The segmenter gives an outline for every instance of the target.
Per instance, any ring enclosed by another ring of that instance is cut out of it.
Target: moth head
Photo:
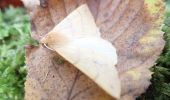
[[[68,43],[68,38],[61,33],[57,32],[50,32],[42,38],[40,42],[40,43],[44,44],[49,47],[52,48],[55,46],[62,46],[67,43]]]

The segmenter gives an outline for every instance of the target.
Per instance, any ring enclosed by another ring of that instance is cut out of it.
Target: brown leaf
[[[95,18],[96,22],[102,33],[102,37],[111,42],[115,45],[118,52],[118,62],[117,67],[121,80],[122,91],[121,95],[121,99],[126,99],[132,100],[139,95],[145,91],[150,83],[151,73],[148,68],[154,65],[155,62],[162,50],[164,46],[164,42],[162,38],[161,25],[163,19],[164,5],[162,0],[48,0],[47,6],[43,6],[41,1],[41,3],[36,0],[34,0],[38,3],[29,3],[27,4],[25,3],[32,0],[23,0],[29,12],[32,24],[32,38],[39,40],[47,33],[67,15],[76,8],[82,4],[87,3],[92,13]],[[29,99],[38,100],[36,99],[61,100],[109,100],[113,99],[106,93],[102,90],[92,81],[70,64],[62,59],[59,55],[45,48],[45,47],[40,46],[38,47],[32,47],[26,49],[26,61],[28,68],[28,73],[27,80],[25,84],[26,93],[25,98],[29,100]]]

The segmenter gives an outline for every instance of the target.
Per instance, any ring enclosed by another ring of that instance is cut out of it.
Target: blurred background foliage
[[[142,96],[137,99],[140,100],[170,100],[170,0],[165,0],[166,2],[166,9],[164,25],[162,29],[165,33],[164,34],[164,38],[166,42],[166,44],[162,53],[160,57],[157,61],[157,64],[153,67],[151,69],[154,73],[152,76],[151,83],[152,81],[152,83],[148,89]]]
[[[10,8],[2,9],[0,11],[0,100],[19,100],[23,99],[24,91],[24,83],[26,75],[26,69],[24,61],[25,61],[24,54],[24,45],[27,44],[32,43],[32,41],[29,34],[30,32],[30,25],[28,16],[26,14],[25,9],[21,8],[17,8],[9,7]]]
[[[0,10],[0,100],[23,100],[24,96],[24,84],[26,76],[26,67],[24,61],[25,61],[24,52],[24,45],[27,44],[32,44],[36,43],[32,40],[31,41],[30,32],[30,26],[29,19],[24,8],[14,8],[10,6],[11,7],[5,8],[7,9]],[[151,85],[146,92],[139,97],[138,100],[170,100],[170,0],[166,0],[166,15],[165,24],[162,30],[165,32],[164,37],[166,41],[166,45],[160,57],[157,61],[157,64],[153,67],[151,69],[154,73],[151,80],[152,84]]]

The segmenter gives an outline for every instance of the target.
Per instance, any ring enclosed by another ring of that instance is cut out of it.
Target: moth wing
[[[112,45],[112,44],[107,41],[104,40],[100,38],[91,37],[93,38],[83,38],[77,39],[66,45],[62,47],[54,46],[53,44],[53,48],[68,61],[72,64],[82,72],[90,78],[104,90],[113,97],[118,98],[120,97],[120,81],[117,70],[116,70],[115,66],[117,62],[117,57],[116,50]]]
[[[87,5],[85,4],[81,6],[75,10],[70,14],[55,27],[52,31],[57,32],[63,33],[64,34],[68,36],[68,35],[73,38],[76,37],[80,37],[95,36],[95,37],[98,36],[99,38],[100,34],[99,30],[95,23],[94,19]]]
[[[118,98],[120,97],[120,81],[117,70],[116,71],[115,65],[117,62],[117,56],[116,51],[113,45],[109,42],[105,40],[100,37],[100,33],[96,25],[93,17],[90,12],[86,4],[78,8],[69,15],[62,21],[50,32],[42,39],[43,44],[44,43],[48,43],[48,46],[54,50],[63,57],[69,62],[90,78],[104,90],[113,97]]]

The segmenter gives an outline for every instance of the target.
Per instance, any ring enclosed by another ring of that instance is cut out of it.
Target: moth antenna
[[[55,50],[49,47],[44,43],[41,45],[43,45],[48,49],[52,51],[56,51]]]

